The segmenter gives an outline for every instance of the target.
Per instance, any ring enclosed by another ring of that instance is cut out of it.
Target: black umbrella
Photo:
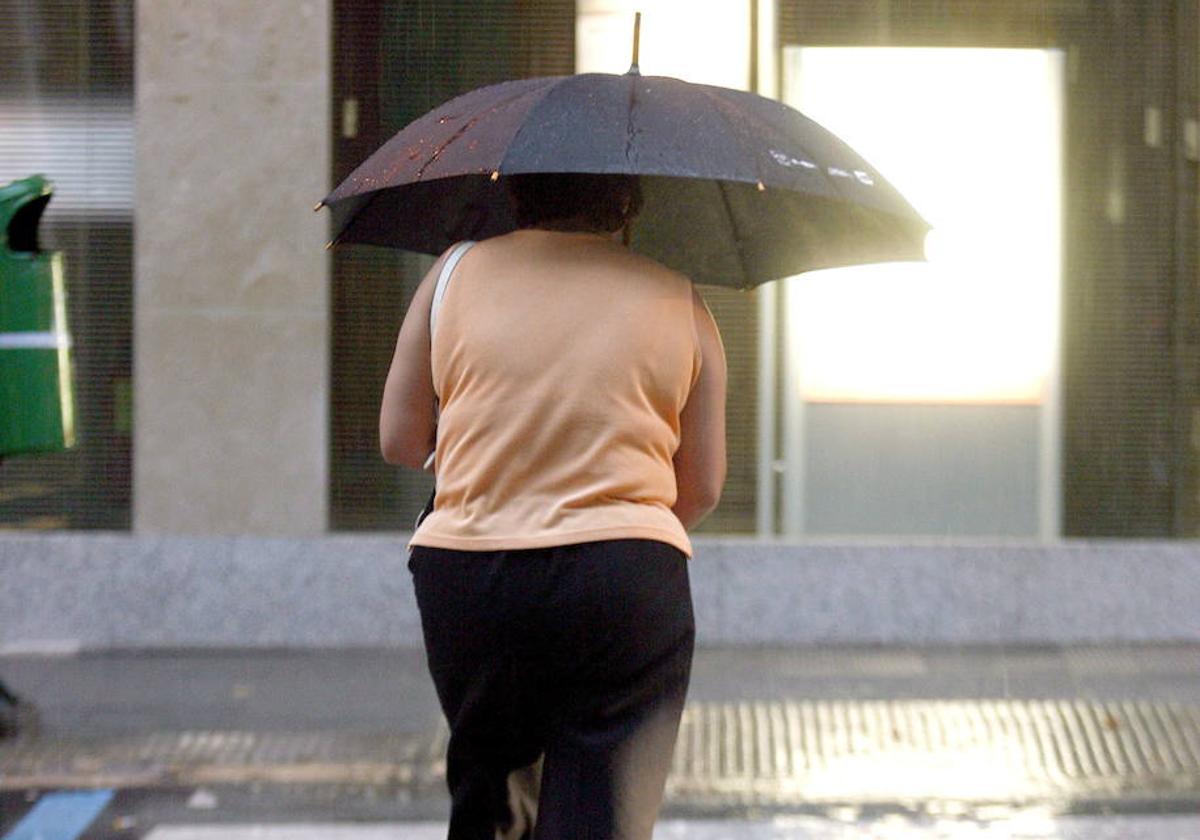
[[[332,208],[336,243],[366,243],[436,254],[461,239],[484,239],[516,227],[501,179],[507,175],[544,172],[632,174],[641,176],[645,204],[633,230],[632,247],[702,283],[749,288],[766,281],[810,270],[862,263],[923,259],[923,240],[929,226],[888,182],[845,143],[799,112],[776,101],[746,92],[630,72],[623,75],[585,74],[511,81],[481,88],[447,102],[399,131],[319,204]]]

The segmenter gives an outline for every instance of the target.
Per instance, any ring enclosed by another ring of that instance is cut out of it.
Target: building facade
[[[624,67],[623,31],[635,5],[614,0],[490,0],[468,3],[383,0],[138,0],[3,0],[0,28],[14,28],[18,50],[0,56],[0,181],[43,170],[59,187],[45,221],[44,247],[65,250],[78,385],[80,442],[73,452],[0,463],[0,521],[6,527],[131,530],[144,533],[312,536],[330,531],[404,531],[428,494],[428,478],[384,465],[376,444],[377,404],[397,328],[428,258],[367,248],[326,249],[328,218],[310,207],[403,124],[459,92],[508,78]],[[805,278],[750,293],[704,289],[724,333],[730,364],[730,472],[725,498],[704,529],[729,534],[1188,538],[1200,535],[1200,269],[1196,260],[1200,6],[1193,0],[887,2],[879,0],[749,0],[706,8],[665,0],[646,4],[645,68],[709,79],[819,106],[817,61],[845,49],[1015,52],[1047,56],[1058,137],[1042,143],[1058,156],[1054,294],[995,333],[1015,351],[1038,343],[1038,324],[1049,324],[1045,380],[1026,396],[819,391],[806,364]],[[975,85],[964,102],[992,98],[998,113],[1005,87]],[[982,185],[1004,155],[981,152],[974,178]],[[1019,206],[991,239],[1010,243],[1023,211]],[[843,336],[869,315],[840,310]],[[879,370],[889,353],[885,347],[863,364]],[[930,145],[955,127],[928,129]],[[942,321],[966,317],[947,306]],[[963,352],[943,342],[944,358]]]

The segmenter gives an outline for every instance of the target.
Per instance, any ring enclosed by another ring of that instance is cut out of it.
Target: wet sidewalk
[[[1119,648],[839,649],[700,650],[679,739],[663,817],[701,828],[704,822],[815,819],[842,826],[892,819],[996,824],[1030,813],[1085,820],[1120,816],[1200,814],[1200,645]],[[136,824],[295,820],[416,823],[445,818],[442,764],[445,734],[420,650],[242,651],[110,652],[59,657],[0,657],[0,677],[39,707],[42,729],[0,744],[0,800],[11,812],[40,791],[102,789],[121,791],[122,806]],[[761,828],[743,836],[785,836]]]

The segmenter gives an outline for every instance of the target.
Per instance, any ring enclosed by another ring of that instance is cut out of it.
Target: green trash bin
[[[62,450],[75,445],[75,408],[70,337],[67,326],[63,255],[59,252],[47,253],[38,249],[38,225],[54,189],[43,176],[35,175],[0,187],[0,457],[11,454]]]

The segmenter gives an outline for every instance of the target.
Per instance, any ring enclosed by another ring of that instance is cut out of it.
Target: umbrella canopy
[[[481,88],[445,103],[398,132],[321,202],[332,209],[336,243],[366,243],[437,254],[461,239],[484,239],[516,228],[502,177],[545,171],[641,175],[644,206],[635,224],[631,247],[703,283],[749,288],[766,281],[810,270],[862,263],[923,259],[923,240],[929,226],[884,178],[845,143],[795,109],[752,93],[634,73],[586,74],[512,81]]]

